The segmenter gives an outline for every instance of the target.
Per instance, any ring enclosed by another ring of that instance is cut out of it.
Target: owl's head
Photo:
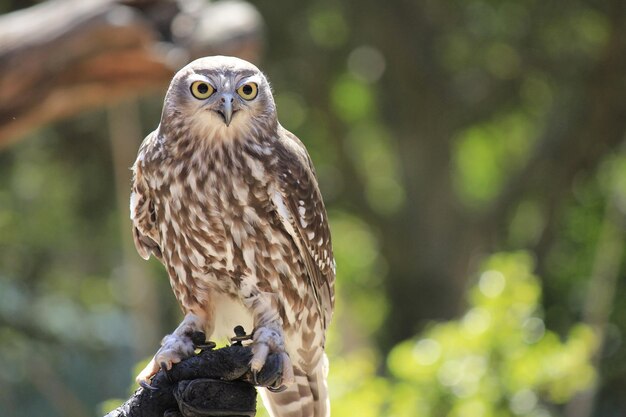
[[[191,129],[202,135],[210,135],[232,136],[240,132],[248,132],[252,130],[265,129],[276,124],[276,109],[270,86],[265,76],[256,66],[240,58],[221,56],[212,56],[195,60],[183,68],[174,76],[166,96],[163,113],[162,125],[176,119],[176,124],[184,123]]]

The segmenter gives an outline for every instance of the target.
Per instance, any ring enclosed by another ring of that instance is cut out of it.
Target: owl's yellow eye
[[[202,100],[206,99],[213,94],[215,90],[209,83],[202,81],[196,81],[191,84],[191,92],[195,98]]]
[[[258,87],[256,83],[250,82],[243,85],[237,89],[237,93],[244,99],[248,101],[253,99],[257,96],[258,92]]]

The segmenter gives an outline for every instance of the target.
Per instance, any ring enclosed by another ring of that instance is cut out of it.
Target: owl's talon
[[[259,385],[258,380],[258,371],[253,369],[252,368],[251,374],[252,372],[252,377],[254,385]]]
[[[288,387],[287,385],[283,384],[275,388],[275,385],[266,387],[270,392],[277,393],[285,391]]]
[[[169,373],[169,370],[166,363],[165,362],[161,362],[160,365],[160,367],[164,374],[166,378],[169,383],[173,383]]]
[[[143,381],[149,381],[161,368],[165,373],[169,380],[168,372],[173,365],[180,362],[184,359],[193,356],[195,349],[191,338],[185,335],[180,335],[175,333],[165,337],[162,342],[162,346],[151,360],[141,372],[136,379],[139,384]]]
[[[151,385],[147,381],[143,380],[140,380],[138,383],[141,387],[147,390],[153,391],[157,391],[158,389],[158,388]]]
[[[286,354],[281,328],[269,327],[260,327],[254,333],[252,348],[253,357],[250,362],[250,366],[252,373],[255,385],[259,385],[258,380],[257,373],[265,368],[266,362],[269,366],[268,358],[274,354],[278,355],[279,365],[277,369],[269,371],[273,376],[268,378],[268,376],[263,376],[264,385],[273,392],[280,392],[284,390],[295,381],[292,363],[288,354]]]

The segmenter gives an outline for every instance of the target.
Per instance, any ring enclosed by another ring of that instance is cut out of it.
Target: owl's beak
[[[220,99],[221,103],[220,104],[220,109],[218,112],[223,118],[226,126],[229,126],[231,122],[233,114],[233,104],[234,98],[232,94],[224,93]]]

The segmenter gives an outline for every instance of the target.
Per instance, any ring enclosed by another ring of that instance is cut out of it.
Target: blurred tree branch
[[[258,58],[261,47],[261,19],[256,9],[244,1],[200,2],[177,2],[169,0],[128,0],[124,1],[104,0],[85,1],[77,0],[51,0],[36,6],[0,16],[0,146],[5,146],[11,141],[42,125],[89,108],[99,107],[125,97],[134,96],[167,84],[176,70],[193,58],[213,54],[233,54],[253,61]]]

